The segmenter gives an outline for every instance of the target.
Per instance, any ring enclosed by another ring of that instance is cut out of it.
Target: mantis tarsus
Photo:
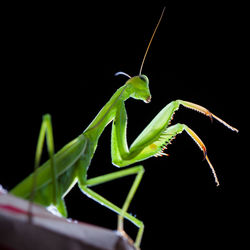
[[[12,194],[26,199],[30,199],[35,202],[47,206],[54,205],[63,216],[67,217],[67,212],[64,200],[65,196],[77,182],[82,192],[91,198],[112,210],[118,214],[118,230],[123,232],[123,222],[124,218],[128,219],[138,227],[138,233],[135,242],[135,246],[139,248],[142,237],[144,228],[143,222],[128,213],[127,211],[130,204],[143,176],[144,170],[143,166],[139,165],[112,173],[89,179],[87,177],[87,171],[96,150],[99,138],[107,125],[112,121],[111,150],[112,162],[115,166],[124,167],[141,161],[153,156],[162,156],[167,154],[164,151],[165,147],[174,139],[176,135],[186,131],[197,144],[204,153],[204,157],[208,163],[211,169],[217,185],[220,185],[214,169],[207,155],[206,147],[194,131],[190,129],[187,125],[178,123],[174,125],[169,125],[172,119],[174,114],[178,109],[180,105],[192,109],[220,122],[230,129],[237,132],[238,130],[225,122],[202,106],[189,102],[181,100],[173,101],[164,107],[158,114],[128,148],[126,135],[127,121],[127,116],[125,106],[125,102],[129,97],[149,103],[151,99],[148,77],[142,74],[142,70],[147,53],[163,15],[164,9],[151,38],[144,56],[142,62],[138,75],[133,77],[119,71],[118,74],[124,74],[129,77],[125,84],[117,90],[82,134],[67,144],[54,155],[54,145],[51,118],[48,114],[44,115],[38,140],[35,158],[35,171],[33,173],[11,190]],[[124,177],[129,175],[136,175],[135,179],[122,207],[120,208],[95,192],[90,187]],[[50,159],[39,167],[42,150],[45,139],[47,144]]]

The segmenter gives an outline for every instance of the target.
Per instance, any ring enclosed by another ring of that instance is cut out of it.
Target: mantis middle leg
[[[124,217],[129,220],[139,228],[136,239],[135,244],[136,247],[139,247],[144,229],[144,223],[133,216],[127,213],[127,211],[132,199],[133,198],[141,180],[144,172],[144,167],[140,165],[131,168],[104,175],[87,180],[82,176],[78,176],[78,181],[79,187],[83,193],[92,199],[112,210],[118,214],[119,214],[118,225],[118,231],[123,232],[123,219]],[[125,200],[124,204],[122,208],[120,208],[106,199],[89,188],[90,187],[114,180],[120,178],[128,176],[136,173],[136,177],[128,194]]]

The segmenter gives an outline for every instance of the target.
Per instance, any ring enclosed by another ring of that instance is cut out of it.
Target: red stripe
[[[8,205],[1,205],[0,203],[0,209],[6,210],[13,213],[24,214],[28,214],[27,211],[26,211],[22,209],[18,208]]]

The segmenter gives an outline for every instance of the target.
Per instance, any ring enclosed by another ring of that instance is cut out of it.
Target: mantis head
[[[129,84],[130,94],[131,92],[130,96],[135,99],[142,100],[146,103],[149,103],[151,100],[151,96],[149,88],[149,81],[146,75],[141,75],[130,78],[126,83],[128,86]]]

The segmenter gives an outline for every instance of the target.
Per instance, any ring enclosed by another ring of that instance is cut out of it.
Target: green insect
[[[197,144],[204,153],[204,157],[207,161],[211,169],[217,185],[219,184],[215,171],[207,156],[205,146],[199,137],[187,125],[178,123],[174,125],[169,125],[176,110],[177,111],[180,105],[200,112],[208,116],[217,120],[230,129],[237,132],[238,130],[234,128],[201,106],[193,103],[181,100],[173,101],[164,107],[128,148],[126,135],[127,121],[127,115],[125,107],[125,102],[129,97],[149,103],[151,99],[149,87],[149,80],[142,72],[143,65],[148,51],[156,31],[160,23],[165,9],[164,9],[154,31],[146,51],[140,68],[139,75],[131,77],[126,74],[121,72],[116,73],[127,75],[129,78],[123,86],[119,88],[105,105],[86,129],[76,138],[67,144],[54,155],[54,145],[51,118],[48,114],[44,115],[38,140],[35,158],[35,171],[10,191],[12,194],[35,202],[44,206],[54,205],[63,216],[67,217],[67,210],[64,201],[64,197],[76,183],[84,194],[117,213],[118,215],[118,230],[123,233],[123,221],[125,217],[139,228],[135,242],[135,246],[139,248],[144,229],[144,225],[142,221],[136,218],[127,212],[130,204],[141,181],[144,171],[143,165],[139,165],[90,179],[87,178],[87,171],[96,150],[99,138],[107,125],[112,121],[111,150],[112,162],[115,166],[124,167],[144,160],[150,157],[166,155],[164,152],[165,147],[174,139],[176,135],[186,131]],[[127,176],[130,175],[136,175],[135,179],[122,207],[120,208],[92,190],[91,187],[97,185]],[[50,159],[39,167],[42,150],[46,138],[47,145]]]

